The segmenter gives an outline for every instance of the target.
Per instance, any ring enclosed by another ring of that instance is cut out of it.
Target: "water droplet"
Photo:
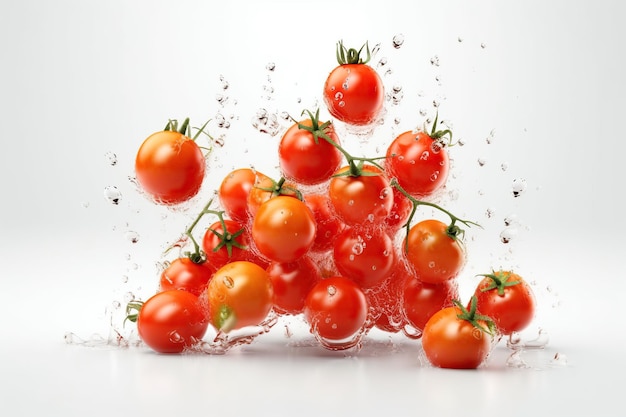
[[[459,36],[457,39],[458,42],[461,43],[463,42],[463,38]]]
[[[434,261],[430,261],[428,264],[428,267],[432,269],[435,268],[436,264]]]
[[[436,55],[430,59],[431,66],[432,65],[438,67],[440,66],[440,60],[438,56]]]
[[[139,240],[139,235],[137,232],[133,231],[127,231],[125,234],[125,238],[131,243],[137,243]]]
[[[478,158],[477,161],[480,167],[484,166],[486,164],[486,160],[483,158]]]
[[[379,60],[377,65],[378,67],[382,67],[386,65],[387,63],[387,59],[384,57]]]
[[[118,161],[117,156],[116,154],[110,151],[105,153],[105,156],[111,166],[113,166],[117,165]]]
[[[426,160],[428,159],[430,155],[429,151],[425,151],[421,154],[420,159],[422,160]]]
[[[364,250],[364,245],[360,242],[358,242],[354,244],[352,248],[352,253],[356,255],[360,255],[362,254]]]
[[[558,366],[567,366],[568,362],[567,356],[558,352],[557,352],[551,360],[549,365]]]
[[[506,365],[507,367],[519,369],[524,369],[529,368],[528,364],[524,361],[521,355],[521,351],[515,351],[507,358]]]
[[[543,329],[539,329],[537,337],[534,339],[528,341],[523,345],[527,348],[531,348],[542,349],[546,347],[548,345],[549,341],[549,336],[548,332]]]
[[[501,165],[501,170],[503,171],[507,171],[508,167],[508,163],[504,162]]]
[[[392,40],[392,44],[395,49],[398,49],[403,45],[404,41],[404,35],[402,34],[398,34],[394,36]]]
[[[128,277],[127,275],[123,275],[122,278],[122,283],[128,283],[129,278]]]
[[[88,208],[90,204],[88,201],[83,201],[82,203],[81,201],[81,206],[84,208]]]
[[[495,214],[495,209],[491,208],[487,208],[485,214],[487,218],[492,218]]]
[[[341,100],[343,97],[343,93],[341,92],[337,92],[334,97],[336,101],[337,100]]]
[[[184,337],[183,337],[176,331],[171,331],[173,332],[169,333],[169,340],[174,343],[184,343]]]
[[[486,44],[485,43],[481,43],[480,46],[483,50],[484,49],[486,48]]]
[[[430,177],[430,180],[434,182],[435,181],[437,180],[440,172],[437,170],[433,172]]]
[[[274,62],[270,62],[266,65],[266,69],[271,72],[273,72],[275,69],[275,64]]]
[[[227,102],[227,98],[225,95],[221,94],[216,94],[215,98],[218,103],[223,106]]]
[[[519,225],[520,223],[516,214],[510,214],[504,218],[504,222],[505,226]]]
[[[495,136],[495,132],[496,131],[492,130],[485,140],[487,144],[492,144],[494,140]]]
[[[511,242],[511,240],[515,239],[518,233],[517,229],[512,227],[506,227],[500,234],[500,239],[503,243],[507,244]]]
[[[256,113],[252,120],[252,124],[259,132],[268,134],[271,136],[275,136],[278,132],[280,127],[277,115],[272,113],[270,114],[265,108],[259,108]]]
[[[333,296],[336,294],[337,290],[335,286],[331,285],[327,286],[327,291],[328,295],[332,297]]]
[[[126,292],[123,297],[123,299],[124,303],[128,303],[134,301],[135,299],[135,295],[131,292]]]
[[[513,181],[512,188],[512,192],[514,197],[518,197],[524,193],[527,187],[526,181],[523,179],[516,179]]]
[[[345,101],[340,101],[338,104],[339,107],[344,107],[345,105]]]
[[[234,283],[233,279],[229,276],[224,276],[222,279],[223,284],[229,289],[231,289],[234,287]]]
[[[122,195],[121,197],[121,193],[119,190],[116,186],[107,186],[104,190],[104,195],[105,199],[115,205],[119,205]]]

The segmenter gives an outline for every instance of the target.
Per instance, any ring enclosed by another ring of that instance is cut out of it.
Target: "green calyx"
[[[337,60],[340,65],[351,64],[364,64],[368,63],[371,58],[371,52],[367,41],[359,50],[352,48],[348,49],[343,45],[343,41],[340,40],[337,44],[336,55]],[[361,54],[364,48],[367,55],[365,59],[361,58]]]
[[[177,132],[189,138],[195,142],[201,134],[205,135],[209,138],[212,143],[216,140],[205,130],[211,119],[207,120],[200,128],[193,128],[197,131],[192,137],[192,129],[190,126],[190,120],[187,116],[179,127],[177,119],[169,119],[163,131],[172,131]],[[212,151],[211,147],[204,147],[200,146],[200,148],[208,152],[205,156]]]
[[[486,287],[481,289],[482,292],[485,292],[493,290],[497,290],[497,294],[500,296],[504,296],[505,290],[508,287],[514,286],[520,284],[520,281],[509,281],[511,274],[507,272],[499,271],[501,272],[494,272],[491,274],[480,274],[476,276],[481,276],[486,277],[491,279],[491,284]]]
[[[140,312],[142,307],[144,303],[141,301],[132,301],[127,304],[126,309],[126,315],[123,325],[127,321],[131,322],[136,323]]]
[[[439,142],[441,146],[452,145],[452,131],[449,129],[437,130],[438,118],[438,113],[437,111],[431,130],[428,134],[433,140]],[[447,136],[448,141],[444,143],[443,138]],[[428,130],[424,129],[425,133]]]
[[[222,227],[223,233],[219,233],[219,232],[211,228],[208,229],[217,237],[219,238],[220,242],[213,250],[213,252],[218,252],[221,248],[226,247],[227,253],[229,258],[232,257],[233,246],[234,247],[244,250],[248,248],[244,245],[241,245],[236,239],[244,232],[244,228],[242,228],[236,232],[232,233],[228,232],[225,221],[223,216],[224,212],[220,211],[215,213],[218,217]]]
[[[473,295],[470,302],[469,310],[462,305],[458,300],[453,300],[454,305],[461,311],[457,316],[460,320],[465,320],[472,324],[472,326],[493,337],[497,331],[495,324],[491,318],[477,313],[477,297]],[[486,327],[482,325],[478,322],[481,321],[485,323]]]
[[[301,201],[304,201],[304,197],[301,191],[291,186],[285,184],[286,180],[284,177],[281,177],[278,182],[272,179],[272,185],[269,187],[262,187],[255,185],[254,187],[261,190],[272,193],[271,197],[275,197],[283,195],[295,195],[295,197]]]

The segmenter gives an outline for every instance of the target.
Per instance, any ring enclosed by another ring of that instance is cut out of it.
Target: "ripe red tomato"
[[[306,297],[314,285],[322,278],[320,268],[307,256],[305,256],[293,262],[272,262],[267,269],[272,285],[274,292],[274,308],[278,313],[295,315],[303,312]]]
[[[308,253],[314,243],[316,232],[316,225],[314,215],[303,201],[293,197],[285,196],[277,196],[266,201],[259,208],[253,220],[251,232],[254,243],[259,252],[269,260],[281,262],[292,262]]]
[[[252,188],[259,178],[267,177],[265,175],[250,168],[240,168],[232,171],[223,178],[218,191],[218,196],[222,207],[227,215],[230,219],[244,223],[248,221],[249,217],[248,208],[248,196]]]
[[[332,248],[333,242],[337,235],[343,230],[345,226],[334,213],[329,199],[326,194],[305,194],[304,199],[305,203],[313,213],[317,227],[317,230],[314,243],[310,251],[322,252]]]
[[[338,66],[331,71],[326,80],[323,92],[323,99],[331,115],[337,119],[348,124],[360,126],[368,125],[376,121],[383,107],[384,101],[384,87],[381,79],[375,69],[366,64],[370,57],[369,47],[367,47],[367,58],[361,59],[360,52],[353,49],[347,50],[340,41],[337,47]]]
[[[280,168],[284,176],[289,180],[299,184],[308,185],[315,185],[327,181],[340,166],[343,156],[337,148],[323,138],[315,137],[313,133],[302,126],[316,130],[321,128],[316,116],[312,116],[312,118],[293,124],[284,134],[279,144],[278,151]],[[334,143],[339,144],[339,139],[330,123],[323,131]]]
[[[163,270],[160,276],[160,290],[163,291],[178,289],[187,291],[198,296],[205,290],[209,280],[216,269],[210,262],[202,262],[198,263],[193,261],[187,257],[182,257],[174,260]]]
[[[418,278],[423,282],[435,284],[455,278],[461,271],[465,263],[465,252],[458,237],[453,237],[448,234],[448,225],[438,220],[428,219],[417,223],[411,227],[404,243],[406,261],[413,267]]]
[[[525,329],[533,320],[535,313],[535,297],[529,284],[519,275],[510,271],[499,271],[492,274],[486,274],[477,287],[474,293],[477,299],[477,308],[481,313],[491,317],[501,334],[508,335]]]
[[[359,335],[366,322],[368,307],[366,298],[362,290],[354,281],[342,276],[334,276],[320,280],[310,291],[305,301],[304,316],[306,321],[311,327],[311,331],[326,348],[339,350],[351,347],[358,343]]]
[[[396,258],[394,248],[394,243],[390,236],[381,228],[369,228],[349,227],[339,234],[334,242],[333,257],[337,268],[340,274],[353,280],[363,289],[371,288],[381,284],[388,277],[394,266]]]
[[[364,165],[362,169],[363,175],[354,176],[345,175],[350,169],[348,165],[340,168],[330,181],[328,193],[333,207],[337,216],[348,225],[379,225],[389,216],[393,206],[393,192],[388,179],[378,167],[371,165]]]
[[[426,324],[431,317],[440,310],[454,305],[453,300],[459,299],[458,286],[456,280],[448,280],[438,284],[431,284],[420,281],[416,276],[411,276],[405,283],[402,294],[402,300],[403,310],[409,324],[416,330],[423,331]]]
[[[432,365],[442,368],[465,369],[475,369],[484,363],[492,348],[493,337],[488,333],[490,324],[458,306],[442,308],[430,318],[424,327],[422,339],[422,348],[427,358]]]
[[[139,337],[145,344],[156,352],[165,353],[178,353],[190,348],[204,337],[208,326],[205,311],[197,297],[189,292],[181,290],[167,290],[169,291],[158,292],[141,305],[137,318],[137,328]]]
[[[204,155],[197,143],[183,133],[170,130],[164,130],[150,135],[142,144],[137,153],[135,161],[135,172],[137,180],[142,189],[157,203],[168,205],[178,204],[188,200],[197,194],[201,187],[205,175],[206,163]]]
[[[255,326],[260,324],[268,317],[273,305],[273,290],[269,276],[265,269],[254,263],[247,261],[234,261],[225,265],[215,272],[207,287],[208,315],[210,322],[217,330],[228,333],[232,330],[238,329],[248,326]]]
[[[396,178],[401,187],[409,194],[415,197],[425,197],[431,195],[445,184],[449,170],[449,157],[447,151],[439,140],[422,131],[417,132],[408,131],[399,135],[392,141],[387,150],[385,164],[385,169],[389,178]]]
[[[224,219],[225,231],[221,221],[217,221],[210,225],[207,229],[203,237],[202,244],[203,251],[205,252],[207,261],[211,263],[217,269],[229,262],[237,260],[244,260],[248,250],[249,238],[249,234],[241,223],[228,219]]]

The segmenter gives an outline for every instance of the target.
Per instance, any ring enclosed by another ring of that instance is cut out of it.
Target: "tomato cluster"
[[[460,304],[457,279],[466,262],[463,228],[478,224],[457,217],[433,202],[433,197],[445,184],[450,169],[448,151],[453,133],[439,129],[436,117],[430,130],[404,131],[388,144],[384,157],[356,157],[347,150],[352,145],[339,136],[331,120],[320,121],[319,109],[314,113],[307,110],[284,131],[276,151],[280,179],[242,165],[225,176],[216,190],[216,198],[208,203],[186,233],[194,247],[169,263],[160,276],[160,291],[143,303],[131,302],[129,318],[137,322],[139,334],[146,344],[158,352],[180,352],[201,342],[210,326],[220,334],[269,323],[273,316],[301,316],[322,346],[335,351],[357,346],[370,329],[403,333],[412,338],[422,338],[425,355],[436,367],[475,368],[483,362],[498,336],[522,330],[531,320],[535,309],[531,290],[523,279],[510,271],[499,271],[485,275],[468,305]],[[138,152],[136,167],[139,184],[162,205],[188,200],[198,192],[198,159],[193,138],[166,129],[167,135],[152,134]],[[374,123],[383,107],[383,85],[375,71],[363,59],[360,52],[338,44],[338,66],[330,73],[324,89],[324,101],[332,117],[349,125],[360,126]],[[419,206],[433,207],[449,218],[449,223],[433,218],[415,219]],[[217,217],[196,241],[194,229],[205,214]],[[165,138],[154,144],[154,136]]]

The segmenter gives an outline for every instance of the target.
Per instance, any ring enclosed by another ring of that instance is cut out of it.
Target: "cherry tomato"
[[[223,178],[218,191],[218,196],[221,204],[225,212],[230,219],[245,223],[249,220],[248,205],[248,196],[252,188],[259,179],[267,176],[250,168],[241,168],[232,171]]]
[[[331,115],[337,119],[348,124],[360,126],[368,125],[376,121],[383,107],[384,99],[384,87],[381,79],[375,69],[366,64],[370,57],[369,47],[367,47],[368,58],[361,59],[360,52],[353,49],[347,50],[340,41],[337,46],[338,66],[331,71],[326,79],[323,91],[323,99]]]
[[[182,257],[174,260],[164,269],[160,276],[160,290],[164,291],[176,289],[187,291],[197,296],[203,293],[212,275],[216,269],[210,262],[195,262],[191,259],[187,257]]]
[[[430,318],[424,327],[422,339],[422,348],[427,358],[432,365],[442,368],[465,369],[475,369],[484,363],[491,350],[493,338],[489,333],[489,325],[487,321],[483,320],[458,305],[441,309]]]
[[[486,274],[477,287],[474,294],[477,298],[477,305],[480,312],[492,318],[500,333],[506,335],[521,331],[527,327],[533,319],[535,314],[535,297],[529,284],[519,275],[510,271],[500,271],[490,274]]]
[[[234,261],[225,265],[215,272],[207,288],[208,311],[210,322],[218,331],[227,332],[249,326],[255,326],[260,324],[268,317],[273,305],[273,290],[269,276],[265,269],[254,263],[247,261]]]
[[[371,165],[363,165],[361,175],[356,176],[344,175],[350,170],[350,166],[340,168],[330,182],[328,191],[331,203],[337,216],[348,225],[379,225],[389,216],[393,206],[393,192],[388,179],[378,167]]]
[[[306,119],[298,123],[293,124],[284,134],[279,144],[278,151],[280,168],[284,176],[295,183],[307,185],[315,185],[327,181],[340,166],[342,159],[342,155],[336,147],[323,138],[314,136],[312,130],[320,129],[319,121],[313,115],[310,119]],[[331,123],[322,132],[338,145],[339,140]]]
[[[197,194],[201,187],[205,175],[206,163],[204,155],[197,143],[183,133],[170,130],[164,130],[150,135],[142,144],[137,153],[135,161],[135,171],[137,180],[142,189],[157,203],[168,205],[178,204],[188,200]]]
[[[423,131],[416,132],[408,131],[397,136],[391,143],[387,149],[385,167],[387,174],[390,178],[396,178],[401,187],[409,194],[416,197],[425,197],[431,195],[445,184],[449,170],[449,155],[440,140],[435,139]]]
[[[419,279],[423,282],[437,284],[456,277],[463,268],[465,261],[465,252],[459,239],[448,234],[448,225],[438,220],[428,219],[417,223],[411,227],[404,244],[406,260],[413,268]]]
[[[305,256],[293,262],[272,262],[267,269],[272,285],[274,292],[274,308],[278,313],[295,315],[303,312],[305,300],[312,287],[321,279],[321,272],[317,265],[307,256]]]
[[[325,194],[305,194],[304,200],[306,204],[313,213],[317,227],[317,230],[314,243],[310,251],[322,252],[332,248],[333,242],[337,235],[345,228],[345,224],[334,214],[329,197]]]
[[[179,353],[191,347],[203,338],[208,327],[205,311],[197,297],[189,292],[181,290],[168,290],[166,291],[158,292],[141,305],[137,318],[137,328],[139,337],[145,344],[156,352],[165,353]]]
[[[337,350],[352,347],[358,341],[358,337],[366,322],[368,307],[367,300],[362,290],[354,281],[342,276],[334,276],[319,281],[310,291],[305,301],[304,316],[306,321],[311,327],[311,331],[320,341],[324,347]]]
[[[340,274],[353,280],[363,289],[375,287],[383,282],[389,275],[395,263],[394,243],[390,236],[381,228],[369,228],[349,227],[339,234],[334,243],[333,257],[337,268]]]
[[[249,239],[249,234],[241,223],[228,219],[223,219],[224,226],[220,220],[215,222],[207,228],[202,241],[202,247],[206,255],[206,259],[217,269],[229,262],[237,260],[244,260],[248,251]],[[226,225],[226,230],[223,229]]]
[[[302,200],[288,196],[277,196],[266,201],[259,208],[253,220],[251,232],[253,240],[259,252],[269,260],[281,262],[292,262],[308,253],[314,243],[316,232],[316,225],[314,215]]]
[[[280,196],[299,197],[299,192],[295,184],[289,182],[282,178],[278,181],[276,181],[270,177],[263,175],[258,175],[256,180],[252,188],[249,193],[247,201],[249,216],[251,218],[255,216],[260,206],[265,202],[274,197]]]
[[[431,284],[420,281],[417,277],[411,276],[405,283],[402,294],[402,302],[403,310],[409,324],[416,330],[422,331],[428,321],[435,313],[444,308],[453,306],[453,300],[459,299],[457,280],[448,280],[438,284]]]

